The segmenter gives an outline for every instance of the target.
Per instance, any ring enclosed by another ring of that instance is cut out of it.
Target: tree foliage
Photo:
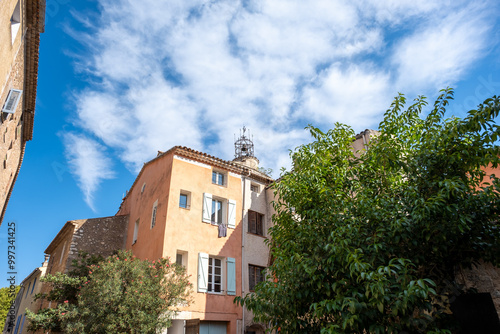
[[[20,286],[6,287],[0,289],[0,324],[5,324],[7,317],[9,311],[15,299],[16,294],[20,291]]]
[[[353,152],[352,145],[355,134],[349,126],[338,124],[326,133],[309,125],[314,142],[299,147],[291,153],[293,171],[283,172],[280,181],[274,184],[275,195],[273,223],[270,233],[273,263],[268,269],[268,280],[257,286],[254,293],[236,300],[253,311],[257,319],[284,333],[445,333],[453,326],[449,321],[449,302],[462,290],[455,280],[455,271],[458,266],[468,266],[481,259],[498,264],[500,257],[500,227],[497,219],[499,207],[499,179],[485,177],[484,166],[498,167],[500,150],[496,145],[500,129],[494,122],[499,113],[500,102],[497,97],[488,99],[464,118],[445,118],[445,108],[454,95],[450,88],[443,91],[426,117],[422,117],[422,110],[427,104],[425,97],[419,97],[405,109],[406,99],[401,93],[391,105],[379,127],[380,134],[370,143],[366,152]]]
[[[138,259],[129,252],[122,251],[105,259],[82,255],[79,262],[74,261],[72,270],[67,274],[46,275],[42,280],[52,285],[52,290],[47,294],[36,296],[57,302],[56,308],[45,308],[36,313],[27,312],[30,321],[29,330],[34,331],[38,329],[51,330],[61,330],[68,334],[73,333],[149,333],[154,334],[168,326],[176,309],[189,303],[190,283],[183,267],[170,263],[169,259],[161,259],[153,262]]]

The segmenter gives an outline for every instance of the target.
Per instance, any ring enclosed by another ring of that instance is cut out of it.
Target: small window
[[[261,214],[257,212],[249,210],[248,213],[248,232],[259,235],[264,236],[264,230],[263,225],[264,219],[264,215]]]
[[[146,183],[143,183],[141,190],[141,195],[144,191],[146,186]]]
[[[266,269],[263,267],[253,265],[249,265],[249,289],[250,291],[254,291],[257,284],[264,281],[264,276],[263,271]]]
[[[259,185],[253,184],[250,185],[250,190],[253,192],[259,192]]]
[[[13,45],[15,41],[15,39],[20,28],[21,22],[20,2],[18,1],[10,20],[11,24],[11,41]]]
[[[30,294],[32,294],[34,290],[36,284],[37,278],[35,277],[32,288]]]
[[[176,264],[184,267],[187,268],[187,261],[188,253],[184,251],[177,250],[176,259]]]
[[[65,253],[66,243],[66,241],[63,246],[59,260],[59,265],[61,264]]]
[[[139,224],[140,220],[138,218],[137,221],[135,223],[134,229],[133,240],[132,244],[135,244],[137,241],[138,236]]]
[[[26,289],[26,293],[25,298],[27,297],[31,286],[31,282],[30,281],[27,291]]]
[[[190,209],[190,197],[191,197],[189,192],[181,190],[179,198],[179,207],[182,208],[186,209]]]
[[[212,174],[212,183],[215,184],[223,186],[227,183],[225,183],[226,176],[224,173],[217,171],[213,171]]]
[[[152,229],[155,225],[156,221],[157,210],[158,200],[156,200],[153,206],[151,220],[151,227]]]
[[[18,103],[19,103],[22,92],[21,90],[11,89],[8,95],[5,103],[2,109],[2,112],[6,113],[11,114],[15,113]]]

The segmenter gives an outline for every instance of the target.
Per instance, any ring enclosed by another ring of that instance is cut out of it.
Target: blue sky
[[[500,53],[499,4],[497,0],[471,1],[322,1],[318,0],[190,1],[103,1],[47,0],[46,30],[41,39],[37,104],[33,142],[28,142],[24,162],[0,231],[0,249],[6,249],[7,222],[17,223],[18,282],[43,262],[43,252],[67,220],[114,215],[126,190],[130,187],[142,164],[155,156],[158,150],[166,150],[175,145],[183,145],[230,160],[234,154],[233,139],[243,125],[250,129],[255,138],[255,152],[263,167],[273,168],[276,177],[281,167],[289,167],[288,150],[308,141],[309,137],[304,128],[309,123],[327,130],[336,122],[348,123],[358,132],[368,128],[375,128],[394,97],[401,91],[410,100],[421,94],[435,99],[439,89],[449,86],[456,88],[456,99],[449,109],[450,115],[462,116],[481,101],[500,92]],[[6,260],[0,260],[0,270],[5,271]]]

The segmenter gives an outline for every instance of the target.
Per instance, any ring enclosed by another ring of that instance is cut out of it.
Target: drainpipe
[[[245,288],[244,280],[245,258],[245,231],[244,218],[245,210],[246,188],[246,178],[244,175],[242,180],[243,186],[243,190],[242,211],[242,265],[241,277],[242,293],[242,297],[244,296]],[[244,334],[245,330],[245,306],[243,306],[242,315],[242,333],[240,334]]]

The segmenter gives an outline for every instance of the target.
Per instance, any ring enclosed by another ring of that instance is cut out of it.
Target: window
[[[37,279],[36,277],[35,277],[32,288],[30,294],[32,294],[34,290]]]
[[[158,201],[157,199],[153,205],[151,220],[151,227],[152,229],[155,225],[156,221],[157,209]]]
[[[263,227],[264,215],[261,214],[257,212],[249,210],[248,213],[248,232],[259,235],[264,236],[264,231]]]
[[[190,209],[190,192],[189,192],[182,190],[181,190],[179,198],[179,207],[182,208],[186,209]]]
[[[21,21],[20,2],[18,1],[10,20],[11,24],[11,41],[13,45],[15,40],[15,39],[19,30]]]
[[[222,293],[223,289],[224,275],[226,275],[227,293],[229,295],[236,295],[236,267],[235,258],[226,258],[225,261],[227,268],[226,272],[223,272],[224,258],[212,257],[205,253],[199,253],[198,270],[198,292],[207,293],[205,292],[218,293]]]
[[[250,190],[253,192],[259,192],[259,186],[255,184],[251,184],[250,186]]]
[[[23,91],[19,90],[11,89],[7,97],[7,99],[2,109],[2,113],[3,112],[11,114],[15,113],[15,111],[20,100],[21,95]]]
[[[223,186],[225,185],[225,174],[221,173],[223,172],[213,171],[212,174],[212,182],[213,184],[217,184]]]
[[[223,202],[219,200],[213,199],[212,202],[211,219],[211,223],[214,224],[218,225],[223,223]]]
[[[207,287],[208,292],[221,293],[222,291],[222,263],[221,259],[210,257],[209,256],[208,279],[208,289]]]
[[[66,241],[63,246],[63,247],[59,260],[59,264],[61,264],[64,256],[66,244]]]
[[[135,223],[134,229],[133,240],[132,244],[135,244],[137,240],[138,236],[139,224],[140,220],[138,218]]]
[[[236,201],[213,197],[210,193],[204,193],[203,200],[203,209],[202,218],[203,222],[210,223],[217,225],[222,223],[227,224],[227,228],[235,228],[236,220]]]
[[[20,329],[19,333],[22,333],[24,325],[24,324],[26,317],[26,312],[23,316]]]
[[[30,282],[27,291],[26,289],[26,293],[25,298],[26,298],[29,292],[31,286],[31,282]]]
[[[14,334],[18,334],[19,329],[20,321],[22,317],[22,315],[21,315],[19,316],[18,316],[16,325]]]
[[[259,283],[264,281],[264,276],[263,272],[265,268],[263,267],[253,265],[249,265],[249,289],[250,291],[254,291],[256,285]]]
[[[144,191],[146,186],[146,182],[145,184],[144,182],[141,188],[141,195]]]
[[[187,268],[188,254],[186,251],[178,250],[177,249],[176,258],[176,264],[177,264],[186,268]]]
[[[181,193],[180,196],[179,203],[179,207],[183,208],[187,208],[187,195]]]

